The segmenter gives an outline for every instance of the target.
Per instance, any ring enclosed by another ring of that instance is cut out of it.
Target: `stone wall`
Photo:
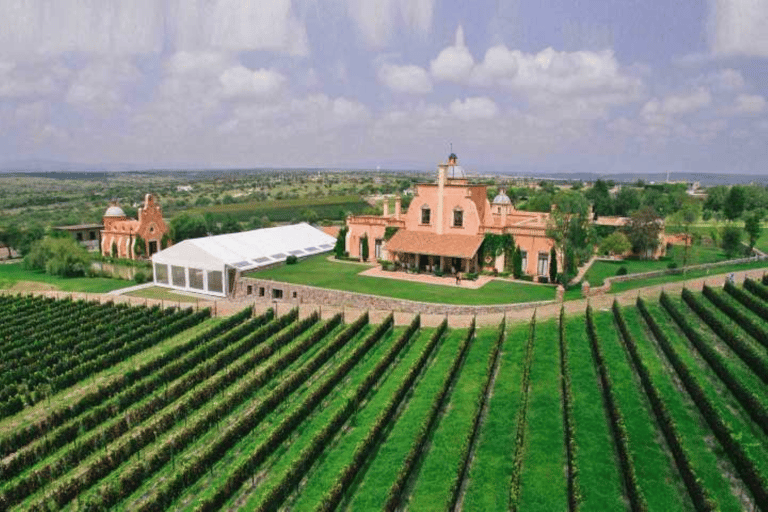
[[[404,313],[420,313],[424,315],[483,315],[504,314],[510,312],[554,303],[554,301],[545,301],[530,303],[472,306],[439,304],[397,299],[372,295],[293,284],[249,277],[244,277],[239,280],[235,294],[236,299],[252,299],[300,305],[305,304],[324,307],[347,308],[366,310],[390,311]]]
[[[618,276],[614,276],[606,278],[601,286],[597,287],[582,286],[582,296],[587,297],[592,297],[602,295],[609,292],[613,283],[652,278],[668,275],[679,275],[689,271],[715,269],[727,265],[737,264],[768,260],[766,256],[757,255],[750,257],[744,258],[697,265],[687,266],[683,268],[667,269],[642,273],[629,274]]]

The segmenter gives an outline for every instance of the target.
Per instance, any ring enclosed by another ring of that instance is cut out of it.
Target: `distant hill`
[[[228,168],[206,167],[192,164],[188,165],[159,166],[148,164],[130,164],[122,163],[100,164],[81,163],[39,159],[23,160],[0,162],[0,173],[27,173],[31,174],[68,173],[99,173],[141,171],[167,171],[203,174],[225,172],[250,173],[262,171],[313,172],[331,171],[392,172],[431,172],[431,169],[406,169],[342,168],[338,167],[328,168],[298,168],[294,167],[276,168]],[[667,178],[667,172],[647,173],[616,173],[550,172],[539,170],[537,171],[496,171],[488,174],[502,176],[521,176],[547,179],[593,181],[597,179],[612,180],[618,182],[633,182],[640,180],[647,182],[664,182]],[[699,182],[705,186],[755,183],[768,185],[768,175],[720,173],[673,172],[668,176],[671,181]]]

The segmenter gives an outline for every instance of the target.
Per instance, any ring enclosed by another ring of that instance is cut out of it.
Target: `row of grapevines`
[[[751,492],[761,510],[768,510],[768,486],[757,469],[755,462],[744,449],[739,441],[740,436],[733,432],[732,428],[725,422],[703,389],[701,383],[674,348],[670,340],[657,321],[650,313],[643,299],[638,297],[637,305],[642,315],[665,355],[707,423],[718,440],[725,450],[742,479]],[[662,300],[669,301],[666,295],[662,293]]]
[[[618,302],[613,302],[613,313],[620,331],[623,344],[631,359],[635,373],[639,376],[641,384],[650,403],[653,412],[675,461],[677,467],[697,511],[709,511],[716,510],[716,506],[699,479],[693,469],[688,454],[682,445],[678,429],[658,391],[654,385],[647,366],[639,354],[636,341],[628,329],[622,309],[618,306]]]

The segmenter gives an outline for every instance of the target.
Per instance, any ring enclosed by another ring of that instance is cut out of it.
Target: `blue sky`
[[[702,172],[768,173],[768,0],[677,0],[671,3],[634,0],[478,0],[474,2],[423,0],[87,0],[0,0],[0,147],[0,161],[44,159],[94,163],[127,163],[156,167],[370,167],[431,169],[447,155],[450,142],[469,171]]]

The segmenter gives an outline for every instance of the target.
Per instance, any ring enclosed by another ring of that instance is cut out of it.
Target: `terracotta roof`
[[[387,242],[386,249],[391,252],[403,252],[437,256],[465,258],[472,258],[476,253],[485,238],[481,235],[435,234],[436,233],[400,230]]]
[[[340,226],[324,226],[320,228],[324,233],[334,237],[337,238],[339,234],[340,230]]]

